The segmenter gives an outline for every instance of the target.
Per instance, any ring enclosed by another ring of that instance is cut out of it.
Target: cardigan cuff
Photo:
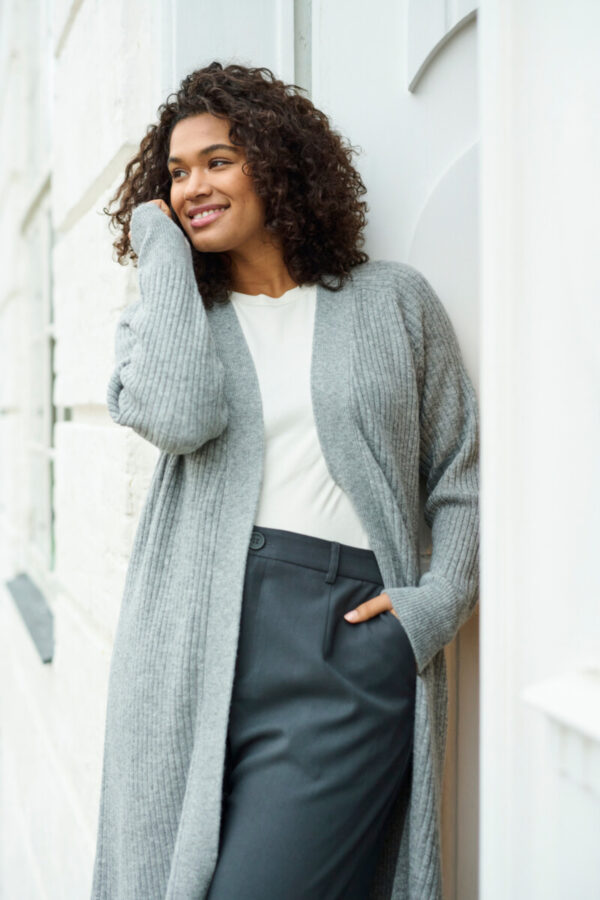
[[[422,577],[418,586],[390,587],[384,586],[382,593],[387,593],[411,643],[417,664],[417,671],[420,675],[423,670],[440,650],[454,639],[459,627],[470,616],[476,597],[466,592],[461,592],[452,584],[442,577],[427,572]]]
[[[174,241],[178,249],[182,248],[191,254],[191,243],[181,227],[154,203],[147,201],[136,206],[132,212],[130,222],[130,244],[136,255],[140,257],[143,241],[147,238],[149,230],[151,235],[147,241],[149,251],[154,252],[156,248],[156,239],[160,241],[162,254],[164,257],[164,241]]]

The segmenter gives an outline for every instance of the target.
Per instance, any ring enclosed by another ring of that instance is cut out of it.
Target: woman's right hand
[[[158,206],[168,217],[172,219],[171,211],[168,205],[162,199],[158,198],[147,202],[153,203]]]

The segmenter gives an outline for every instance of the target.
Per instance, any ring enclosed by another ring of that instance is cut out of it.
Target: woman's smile
[[[206,226],[220,218],[225,212],[228,206],[215,207],[217,208],[211,206],[203,210],[202,207],[192,209],[189,214],[191,227],[194,228],[201,228]]]

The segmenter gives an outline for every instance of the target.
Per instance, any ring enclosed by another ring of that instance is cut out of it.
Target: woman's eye
[[[220,163],[226,165],[231,164],[229,160],[221,159],[211,160],[209,164],[209,168],[212,168],[216,165]],[[178,177],[178,173],[182,172],[184,171],[180,169],[176,169],[171,171],[171,179],[173,180]]]

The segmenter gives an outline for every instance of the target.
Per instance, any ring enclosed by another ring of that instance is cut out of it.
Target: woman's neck
[[[262,243],[258,251],[251,254],[231,254],[232,289],[237,292],[253,295],[264,294],[274,297],[278,297],[298,285],[291,277],[283,260],[281,249],[274,243]]]

